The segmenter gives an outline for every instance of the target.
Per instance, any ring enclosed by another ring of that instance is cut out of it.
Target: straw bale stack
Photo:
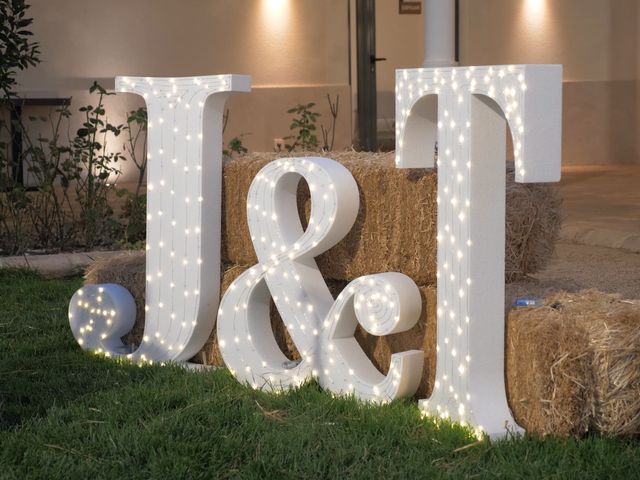
[[[580,436],[591,430],[607,435],[640,435],[640,302],[623,300],[618,296],[591,290],[574,293],[557,293],[546,298],[544,307],[515,309],[510,312],[507,323],[506,374],[510,403],[517,421],[528,430],[541,434]]]
[[[530,431],[542,434],[580,435],[591,429],[607,433],[637,433],[640,429],[640,409],[635,403],[640,384],[634,372],[640,340],[633,327],[638,318],[640,308],[593,292],[575,300],[569,293],[550,298],[543,308],[511,310],[507,318],[506,375],[509,400],[517,420]],[[423,398],[430,394],[435,373],[436,307],[435,275],[436,253],[436,172],[428,169],[397,170],[393,164],[393,154],[368,154],[344,152],[330,155],[352,172],[360,190],[361,208],[353,229],[339,244],[317,258],[318,265],[334,296],[343,289],[347,282],[362,275],[387,271],[400,271],[410,276],[419,286],[423,301],[423,313],[417,325],[411,331],[385,337],[376,337],[358,329],[355,337],[376,366],[386,373],[392,352],[421,348],[425,353],[424,375],[416,397]],[[552,254],[560,223],[560,200],[556,189],[547,185],[524,185],[513,183],[513,174],[507,173],[506,280],[511,281],[543,268]],[[223,268],[221,291],[256,261],[246,222],[246,196],[253,177],[268,162],[284,154],[255,154],[226,162],[224,170],[223,208]],[[125,340],[134,344],[140,340],[144,326],[144,251],[95,262],[86,272],[86,283],[118,283],[129,289],[136,299],[138,319],[132,332]],[[272,303],[271,320],[276,339],[283,352],[292,360],[300,357]],[[213,329],[210,339],[193,361],[213,365],[223,365]],[[304,226],[310,208],[308,191],[302,181],[298,197],[299,213]]]
[[[389,271],[401,272],[409,276],[419,285],[435,285],[437,218],[436,217],[437,173],[432,169],[395,169],[394,153],[330,152],[330,157],[344,165],[354,176],[360,190],[360,210],[354,226],[347,236],[335,246],[317,258],[318,265],[327,278],[348,281],[367,274]],[[561,224],[561,202],[557,187],[547,184],[519,184],[514,181],[513,173],[510,169],[507,174],[507,189],[505,260],[506,280],[511,281],[542,269],[551,257]],[[291,154],[255,153],[226,162],[224,169],[223,196],[223,238],[222,255],[224,264],[251,265],[257,261],[248,229],[245,208],[248,189],[257,172],[269,162]],[[298,201],[304,226],[310,209],[308,188],[302,181]],[[295,156],[319,155],[299,153]]]

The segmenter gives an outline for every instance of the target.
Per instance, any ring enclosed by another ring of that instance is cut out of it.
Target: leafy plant
[[[242,135],[233,138],[228,142],[227,147],[223,150],[223,154],[227,156],[232,157],[234,153],[241,155],[247,154],[248,150],[243,144],[242,141]]]
[[[223,150],[222,154],[231,158],[235,152],[240,155],[246,154],[248,150],[243,144],[242,139],[246,134],[243,133],[231,139]],[[223,115],[223,127],[222,132],[223,136],[226,131],[230,117],[230,110],[226,109]]]
[[[139,194],[145,181],[148,157],[147,152],[147,140],[148,116],[146,108],[142,107],[129,112],[127,116],[127,125],[122,127],[122,131],[127,133],[128,137],[125,146],[125,150],[129,158],[134,164],[138,171],[138,176],[135,191],[133,192],[136,196]],[[141,148],[140,156],[138,153]]]
[[[108,201],[108,193],[114,188],[112,178],[117,178],[121,172],[118,167],[118,162],[127,158],[120,152],[110,152],[107,148],[107,139],[109,135],[119,136],[124,126],[107,123],[104,97],[115,94],[108,92],[95,81],[89,91],[98,95],[97,106],[87,105],[78,110],[84,114],[84,124],[77,132],[71,143],[71,150],[72,160],[75,165],[77,175],[73,178],[76,194],[76,200],[79,206],[79,219],[81,223],[83,244],[89,248],[108,240],[115,225],[112,217],[113,211]]]
[[[134,249],[139,249],[144,246],[146,235],[146,212],[147,198],[145,193],[136,194],[125,189],[122,189],[118,191],[118,196],[126,195],[126,199],[122,209],[121,218],[125,220],[123,234],[123,238],[117,241],[118,245],[123,248]]]
[[[24,0],[0,0],[0,103],[11,112],[18,121],[10,122],[0,118],[0,134],[5,134],[0,142],[0,225],[5,233],[0,236],[0,250],[15,249],[22,244],[27,223],[23,221],[15,221],[26,215],[27,210],[31,205],[25,189],[17,177],[19,162],[23,162],[23,158],[13,158],[10,151],[13,135],[24,132],[25,128],[21,118],[16,114],[17,108],[14,102],[15,94],[13,90],[16,85],[15,77],[19,71],[38,64],[40,52],[38,43],[31,40],[32,32],[27,29],[34,21],[27,16],[29,7]],[[33,147],[28,137],[22,139],[29,147]]]
[[[142,191],[146,175],[148,158],[147,151],[147,140],[148,116],[146,108],[141,107],[128,113],[127,118],[127,124],[121,128],[127,135],[127,140],[124,147],[129,159],[133,162],[138,171],[137,182],[133,192],[123,188],[117,191],[118,197],[126,196],[121,217],[125,221],[124,230],[124,237],[121,241],[121,245],[128,246],[137,245],[145,239],[146,231],[146,195]]]
[[[305,104],[300,104],[288,110],[287,113],[295,115],[290,125],[290,130],[296,134],[284,138],[287,139],[294,139],[292,143],[285,146],[289,151],[293,151],[298,147],[306,151],[311,151],[318,148],[318,139],[315,133],[316,129],[316,122],[320,114],[311,110],[316,104],[312,102]]]
[[[13,160],[7,155],[0,156],[0,187],[5,193],[0,198],[0,223],[4,229],[0,239],[0,247],[9,253],[23,253],[27,248],[64,249],[78,244],[88,248],[112,242],[122,228],[113,217],[113,210],[109,202],[109,196],[114,190],[112,179],[120,174],[118,163],[126,157],[120,152],[111,152],[107,146],[109,138],[117,137],[124,127],[107,122],[104,99],[109,93],[95,81],[89,92],[97,96],[97,106],[89,105],[81,107],[79,111],[84,117],[83,125],[71,138],[67,135],[71,113],[68,105],[64,105],[53,114],[38,119],[31,117],[32,122],[40,121],[49,126],[49,137],[41,135],[35,138],[26,127],[23,131],[23,137],[29,139],[19,159]],[[15,173],[18,162],[23,162],[35,186],[28,189],[16,177]]]
[[[40,52],[38,43],[31,40],[32,32],[26,28],[32,24],[33,20],[27,16],[29,7],[24,0],[0,0],[0,87],[6,99],[10,96],[16,83],[15,76],[17,72],[38,64]]]
[[[321,131],[323,139],[322,151],[332,151],[335,143],[336,124],[339,111],[339,95],[336,95],[336,99],[334,103],[329,93],[326,97],[329,106],[330,112],[332,118],[331,122],[331,126],[329,128],[325,128],[324,125],[321,125]]]
[[[0,82],[1,104],[10,110],[12,117],[17,119],[10,123],[3,121],[0,127],[0,131],[5,128],[11,141],[15,134],[23,135],[23,141],[29,147],[33,147],[31,140],[25,133],[25,127],[19,114],[15,97],[16,76],[18,72],[40,63],[40,55],[39,44],[31,39],[33,33],[27,29],[33,22],[32,18],[27,17],[29,7],[24,0],[0,0]],[[0,161],[7,170],[14,173],[12,180],[16,181],[15,173],[20,169],[15,168],[22,159],[10,158],[8,147],[12,142],[4,142],[0,147]],[[7,189],[14,185],[5,185]]]
[[[53,114],[38,118],[30,117],[31,122],[39,120],[49,126],[50,132],[50,139],[41,135],[29,142],[30,146],[23,151],[23,160],[31,177],[35,184],[34,191],[26,195],[30,202],[28,211],[35,236],[35,244],[44,249],[54,248],[72,241],[75,232],[76,224],[73,217],[73,209],[70,197],[70,183],[76,174],[73,163],[70,158],[71,150],[69,146],[61,143],[60,138],[71,115],[67,103]],[[31,137],[26,129],[26,136]]]

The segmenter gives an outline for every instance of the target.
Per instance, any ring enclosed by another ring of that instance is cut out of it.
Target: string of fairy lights
[[[221,126],[224,102],[208,103],[209,97],[225,96],[234,91],[249,91],[250,79],[243,76],[219,75],[215,76],[179,78],[120,77],[116,79],[116,88],[121,93],[136,93],[145,99],[148,112],[147,231],[146,262],[145,329],[139,348],[126,356],[139,361],[187,361],[200,350],[213,328],[219,290],[219,241],[220,227],[215,220],[220,218],[221,202],[219,189],[222,166],[221,148],[208,148],[205,160],[205,142],[221,145],[221,127],[203,137],[204,120],[216,121]],[[96,345],[90,345],[85,337],[90,328],[105,328],[92,314],[110,293],[111,285],[105,285],[100,295],[70,307],[84,311],[70,312],[74,322],[86,322],[78,330],[78,340],[86,348],[93,348],[100,353],[107,352],[111,355],[122,354],[104,347],[112,339],[108,331],[103,332]],[[133,325],[131,320],[118,312],[117,321]],[[213,187],[214,191],[207,196],[203,192]]]
[[[463,67],[399,70],[396,77],[396,166],[401,167],[434,167],[430,153],[434,147],[415,137],[420,134],[426,139],[437,139],[438,197],[438,219],[437,238],[438,252],[437,349],[436,376],[432,396],[421,403],[427,412],[464,423],[471,422],[482,430],[482,422],[478,421],[479,398],[474,398],[473,375],[481,376],[481,370],[491,370],[503,382],[503,351],[482,354],[482,358],[472,358],[471,351],[480,351],[470,333],[474,324],[488,329],[496,327],[497,336],[504,328],[504,318],[486,318],[482,303],[469,294],[484,290],[472,277],[471,268],[481,251],[475,243],[483,228],[479,221],[472,221],[472,211],[479,218],[482,212],[475,211],[471,200],[483,189],[504,189],[504,161],[501,174],[483,184],[477,170],[487,166],[474,163],[474,147],[471,134],[491,127],[484,125],[471,125],[478,98],[489,98],[499,108],[511,130],[517,182],[528,180],[523,155],[525,136],[525,105],[536,101],[536,97],[529,94],[526,78],[528,66]],[[504,408],[497,416],[515,425],[505,401],[494,409]],[[494,270],[503,267],[497,278],[504,278],[503,250],[502,257],[495,258]],[[494,145],[497,159],[506,147],[502,145]],[[500,205],[491,214],[498,215],[504,206]],[[413,130],[414,124],[431,132]],[[490,298],[502,306],[502,298]],[[503,392],[496,392],[495,397],[506,396]],[[474,362],[482,364],[474,369]],[[546,93],[537,91],[537,97]]]
[[[137,362],[187,362],[208,340],[217,315],[218,342],[225,363],[237,378],[255,387],[281,391],[313,377],[334,394],[350,393],[361,399],[382,402],[414,394],[423,374],[424,351],[409,351],[393,354],[387,376],[377,370],[353,336],[358,325],[378,337],[408,330],[418,321],[422,306],[416,283],[400,273],[382,273],[354,279],[334,300],[313,258],[339,242],[352,228],[359,209],[358,186],[348,170],[333,160],[317,157],[285,158],[269,163],[253,178],[246,205],[249,230],[259,262],[232,282],[219,305],[222,163],[222,118],[225,98],[233,92],[250,91],[250,77],[234,75],[201,77],[173,78],[118,77],[117,90],[144,96],[149,112],[145,327],[141,345],[132,353],[120,339],[135,326],[135,301],[129,292],[118,284],[86,285],[74,294],[69,307],[70,328],[81,347],[109,356],[125,356]],[[508,66],[399,70],[396,79],[396,167],[438,167],[438,269],[436,376],[432,396],[420,403],[425,411],[498,434],[506,423],[514,424],[504,392],[504,180],[505,119],[512,135],[517,181],[556,181],[559,177],[561,128],[561,66]],[[302,358],[299,362],[290,361],[278,346],[269,319],[272,298]],[[303,178],[311,191],[311,213],[307,229],[303,229],[297,212],[297,186]],[[437,165],[430,154],[437,139]]]
[[[384,375],[377,370],[354,338],[357,323],[376,335],[395,333],[411,328],[419,318],[421,307],[420,293],[412,280],[402,274],[394,273],[372,275],[355,280],[334,300],[313,258],[330,248],[347,234],[354,222],[359,208],[359,197],[356,183],[349,171],[337,162],[324,158],[289,158],[271,162],[257,174],[249,189],[247,204],[248,225],[259,263],[242,274],[232,283],[222,299],[218,315],[218,341],[224,361],[238,379],[253,386],[277,391],[300,384],[310,376],[316,378],[322,386],[337,394],[352,393],[360,398],[382,402],[415,393],[422,375],[423,352],[419,351],[405,352],[393,356],[389,373]],[[277,345],[270,324],[269,303],[271,296],[301,356],[301,363],[290,362]],[[304,232],[297,213],[296,191],[301,177],[308,181],[312,204],[308,227]]]

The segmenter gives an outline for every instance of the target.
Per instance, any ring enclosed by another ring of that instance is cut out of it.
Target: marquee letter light
[[[353,336],[358,322],[373,335],[384,335],[407,330],[415,324],[421,311],[420,294],[414,282],[400,273],[386,273],[367,276],[354,281],[334,300],[313,258],[329,249],[345,236],[354,224],[359,206],[358,188],[350,172],[340,164],[330,159],[309,157],[280,159],[265,166],[254,179],[249,190],[247,204],[248,224],[259,263],[242,274],[232,283],[221,301],[217,326],[218,340],[224,361],[238,379],[258,388],[277,390],[301,384],[307,377],[317,377],[320,384],[336,393],[351,393],[363,399],[383,401],[415,393],[421,377],[423,357],[422,351],[409,351],[393,355],[388,376],[379,372],[364,353]],[[289,361],[276,344],[268,315],[271,296],[302,358],[299,363]],[[307,229],[303,231],[297,208],[297,187],[301,177],[307,181],[311,194],[311,213]]]
[[[145,331],[141,344],[132,354],[119,338],[130,330],[135,321],[135,310],[130,293],[118,285],[85,286],[74,294],[69,309],[71,329],[79,344],[85,348],[112,355],[127,355],[137,361],[187,361],[201,349],[213,328],[219,296],[220,261],[222,152],[222,120],[225,101],[232,92],[250,92],[250,76],[221,75],[215,76],[176,78],[151,78],[117,77],[116,90],[139,94],[145,98],[148,111],[147,227]]]
[[[420,404],[427,412],[469,424],[493,436],[504,435],[506,426],[516,427],[507,403],[504,376],[504,337],[505,159],[506,121],[511,129],[518,182],[554,182],[559,180],[561,147],[562,67],[558,65],[507,66],[398,70],[396,77],[397,166],[401,168],[433,167],[432,153],[437,139],[438,157],[438,245],[437,356],[436,379],[432,396]]]

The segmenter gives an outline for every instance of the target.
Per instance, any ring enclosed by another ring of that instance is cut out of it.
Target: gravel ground
[[[640,300],[640,254],[618,249],[559,242],[556,247],[556,251],[554,257],[546,269],[521,281],[506,286],[506,305],[511,305],[516,297],[537,297],[541,298],[559,290],[574,292],[587,289],[595,289],[608,293],[620,294],[623,299]]]

